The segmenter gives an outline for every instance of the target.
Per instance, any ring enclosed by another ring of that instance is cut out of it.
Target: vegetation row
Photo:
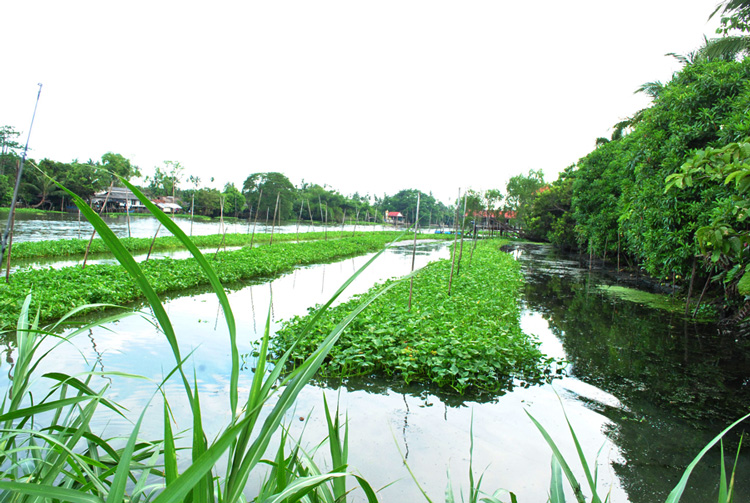
[[[40,310],[41,321],[59,318],[72,309],[81,305],[101,303],[123,305],[142,298],[141,290],[120,265],[94,264],[85,268],[73,267],[19,271],[11,275],[9,283],[0,284],[0,328],[7,328],[16,323],[23,300],[30,291],[34,292],[35,304]],[[273,276],[289,270],[296,266],[328,261],[373,251],[381,248],[394,239],[395,233],[374,232],[336,239],[323,240],[301,243],[275,243],[271,245],[218,253],[209,259],[223,284],[255,278]],[[171,292],[208,284],[208,279],[194,259],[177,260],[165,258],[141,263],[141,267],[157,293]]]
[[[510,255],[499,250],[498,240],[479,243],[471,256],[464,256],[459,275],[455,276],[448,292],[452,261],[444,260],[430,264],[414,277],[411,309],[409,309],[410,283],[401,282],[378,298],[350,324],[330,352],[321,372],[327,376],[348,376],[364,374],[381,374],[398,377],[407,382],[417,381],[452,387],[459,392],[474,391],[498,391],[512,388],[515,379],[538,383],[551,377],[553,360],[545,357],[538,347],[538,343],[521,331],[518,301],[521,278],[520,266]],[[317,308],[313,308],[308,316],[294,318],[286,323],[273,340],[274,353],[280,355],[293,346],[292,361],[301,362],[313,353],[327,334],[361,302],[384,285],[377,285],[368,292],[327,311],[304,340],[297,340]]]
[[[200,248],[207,248],[223,246],[233,247],[253,244],[268,244],[272,238],[274,242],[305,241],[323,239],[334,239],[353,236],[352,232],[330,231],[326,232],[302,232],[298,235],[294,233],[276,233],[272,236],[268,233],[242,234],[217,234],[191,237],[194,244]],[[12,260],[39,258],[46,258],[76,256],[83,256],[89,243],[89,239],[64,239],[62,240],[28,241],[16,243],[12,245]],[[183,249],[184,245],[179,239],[173,236],[165,236],[155,238],[121,238],[121,242],[129,252],[134,253],[147,252],[153,245],[153,251]],[[98,238],[91,241],[89,253],[107,253],[109,250],[105,242]],[[396,237],[399,233],[391,231],[374,231],[367,234]]]

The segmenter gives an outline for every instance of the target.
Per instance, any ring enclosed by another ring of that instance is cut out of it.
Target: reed
[[[99,216],[73,194],[68,192],[142,292],[160,329],[172,348],[175,366],[162,383],[155,385],[154,396],[163,392],[164,384],[174,377],[181,380],[192,418],[191,433],[181,448],[189,453],[191,464],[181,472],[177,462],[179,438],[172,432],[168,398],[164,395],[164,437],[158,440],[138,440],[146,408],[139,414],[124,443],[99,437],[89,426],[101,406],[123,416],[123,409],[106,398],[107,387],[97,390],[90,388],[93,371],[79,377],[50,372],[41,377],[50,382],[49,393],[40,400],[32,398],[30,384],[43,367],[42,360],[54,354],[54,348],[35,355],[60,322],[47,329],[39,329],[39,312],[33,315],[31,295],[24,300],[15,332],[18,354],[11,387],[0,411],[0,441],[3,447],[0,451],[0,500],[92,502],[96,501],[211,502],[244,502],[248,479],[260,466],[272,438],[281,435],[282,450],[286,440],[281,421],[304,386],[311,380],[344,329],[379,293],[366,300],[335,328],[312,355],[286,375],[281,374],[287,354],[274,369],[264,366],[270,337],[270,308],[260,349],[259,363],[246,397],[240,401],[238,385],[239,362],[233,313],[217,273],[187,236],[169,218],[154,207],[149,210],[189,249],[207,277],[222,307],[230,338],[232,365],[228,406],[232,417],[225,429],[210,442],[202,426],[202,411],[196,378],[183,371],[187,358],[182,355],[171,321],[143,270]],[[346,432],[342,441],[337,411],[333,419],[325,403],[334,469],[325,473],[308,463],[295,462],[300,469],[293,472],[275,470],[277,485],[263,485],[263,501],[295,501],[315,495],[315,501],[341,501],[347,494],[342,478],[351,476],[346,470]],[[378,257],[377,253],[365,266],[354,274],[320,310],[325,311],[366,266]],[[353,476],[369,501],[378,501],[374,491],[361,476]],[[60,339],[60,345],[104,320],[78,329]],[[125,182],[146,206],[153,206],[135,187]],[[105,321],[133,313],[121,312]],[[80,312],[84,307],[73,310],[65,319]]]

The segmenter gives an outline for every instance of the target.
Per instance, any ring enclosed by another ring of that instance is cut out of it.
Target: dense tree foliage
[[[743,196],[724,183],[715,183],[722,175],[727,176],[727,162],[716,160],[731,154],[714,150],[750,137],[750,59],[729,62],[722,59],[696,58],[652,94],[653,104],[626,122],[626,134],[610,139],[597,140],[595,149],[566,171],[545,191],[535,193],[530,208],[527,229],[533,236],[547,239],[560,246],[570,246],[573,239],[579,249],[599,256],[621,254],[653,276],[678,282],[706,278],[721,272],[724,279],[737,281],[744,269],[744,242],[739,234],[744,231],[745,222],[734,219],[730,226],[727,215],[741,213],[738,205]],[[684,173],[683,165],[697,153],[700,159],[713,158],[710,169],[692,183],[683,182],[680,190],[667,190],[668,179],[675,185],[675,173]],[[720,242],[705,237],[725,235]],[[714,259],[700,261],[702,255]],[[565,209],[569,197],[569,210]]]

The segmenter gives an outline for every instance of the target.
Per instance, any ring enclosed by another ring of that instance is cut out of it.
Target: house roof
[[[137,200],[137,198],[133,192],[130,189],[121,187],[112,187],[112,188],[95,193],[93,199],[96,200],[105,200],[109,191],[109,200],[113,201],[120,200]]]
[[[507,211],[503,212],[502,210],[489,211],[484,210],[480,211],[474,211],[470,213],[468,211],[465,216],[468,216],[484,218],[490,217],[495,218],[503,218],[510,219],[515,218],[517,212],[511,211]]]
[[[400,212],[396,212],[393,211],[389,212],[387,214],[388,217],[403,217],[403,216]]]

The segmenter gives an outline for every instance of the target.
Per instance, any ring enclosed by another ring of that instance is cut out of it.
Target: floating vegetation
[[[0,283],[0,328],[8,328],[16,323],[24,297],[33,289],[35,301],[34,308],[40,308],[40,321],[58,319],[74,307],[91,304],[112,304],[123,305],[142,298],[142,292],[127,272],[120,265],[96,264],[83,269],[79,267],[67,267],[59,269],[42,269],[19,271],[11,275],[10,283]],[[223,284],[261,277],[270,277],[288,271],[297,266],[325,262],[378,250],[400,233],[390,232],[373,232],[324,241],[320,240],[300,243],[276,243],[272,246],[263,246],[219,253],[208,259]],[[210,284],[207,277],[195,259],[178,260],[167,258],[143,262],[140,266],[157,294]]]
[[[408,310],[409,286],[406,282],[397,285],[376,300],[352,322],[330,354],[321,372],[327,376],[349,376],[365,374],[382,374],[401,377],[405,382],[431,382],[439,386],[451,387],[459,392],[498,392],[509,389],[519,380],[526,383],[536,383],[548,380],[554,375],[553,361],[540,351],[538,342],[521,331],[518,298],[522,279],[519,265],[511,256],[501,251],[495,241],[480,244],[470,259],[465,257],[458,276],[454,278],[451,296],[446,292],[452,262],[448,260],[433,263],[422,269],[414,279],[414,292],[411,311]],[[307,325],[316,308],[307,316],[294,318],[288,321],[273,340],[273,354],[280,355],[293,346],[293,361],[302,361],[313,353],[323,339],[361,300],[363,296],[355,296],[348,302],[328,311],[311,331],[311,337],[300,340],[298,336]],[[383,287],[376,285],[365,297]]]
[[[598,285],[597,288],[607,294],[627,302],[631,302],[646,306],[654,309],[658,309],[676,313],[684,312],[685,308],[685,304],[672,296],[665,294],[659,294],[622,286],[606,285]]]

